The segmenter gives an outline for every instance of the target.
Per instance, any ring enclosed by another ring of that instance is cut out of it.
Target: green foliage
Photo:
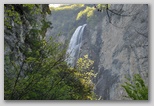
[[[78,26],[86,23],[90,28],[92,28],[99,23],[102,19],[102,13],[98,12],[96,8],[95,9],[93,4],[71,4],[69,5],[65,5],[55,8],[51,7],[51,12],[52,14],[50,18],[49,16],[49,20],[53,22],[53,26],[54,26],[52,31],[53,35],[51,36],[57,35],[57,32],[62,32],[61,34],[69,38],[66,39],[69,39],[75,30]],[[96,6],[98,5],[98,8],[101,8],[101,5],[104,10],[106,9],[105,6],[107,6],[106,4],[97,4]],[[110,6],[108,3],[108,8]]]
[[[79,58],[77,62],[77,70],[79,70],[75,73],[79,78],[81,82],[84,87],[84,91],[86,95],[84,95],[85,97],[83,98],[87,99],[85,98],[92,100],[96,100],[96,95],[92,92],[94,89],[94,83],[92,81],[93,78],[96,77],[97,73],[96,75],[92,69],[92,66],[94,62],[95,61],[93,61],[88,58],[88,55],[84,55],[83,58]]]
[[[4,23],[5,31],[4,29],[5,35],[5,43],[4,47],[5,51],[4,58],[4,99],[7,100],[64,100],[69,99],[75,100],[90,99],[90,100],[94,99],[94,94],[92,91],[94,86],[90,79],[94,76],[92,71],[85,72],[90,69],[90,66],[94,63],[88,59],[88,56],[85,56],[82,61],[78,62],[78,69],[73,69],[67,66],[65,59],[66,50],[62,44],[55,42],[52,36],[47,42],[45,39],[45,33],[47,29],[51,24],[45,20],[45,16],[43,12],[40,12],[38,16],[35,10],[42,5],[30,5],[24,4],[26,5],[5,5],[5,16],[6,20],[9,24]],[[23,24],[16,24],[14,27],[10,24],[15,21],[12,20],[12,15],[15,17],[14,12],[16,12],[19,16],[16,21],[19,21]],[[21,11],[14,10],[9,7],[13,7],[15,8],[19,7],[23,9],[24,13],[25,14],[21,14]],[[87,62],[86,67],[82,66],[79,66],[80,62]],[[11,31],[7,29],[8,25],[11,25]],[[8,16],[8,13],[13,14]],[[21,29],[24,26],[25,30]],[[36,19],[39,18],[39,21]],[[29,13],[31,14],[29,17]]]
[[[109,9],[111,5],[109,4],[97,4],[97,9],[101,10],[102,11],[107,9],[107,6]]]
[[[78,20],[85,16],[87,17],[85,18],[91,18],[89,17],[93,16],[94,12],[95,9],[92,7],[88,7],[87,5],[86,9],[85,9],[81,11],[77,14],[76,20]]]
[[[76,20],[79,20],[83,17],[85,17],[89,20],[92,16],[93,18],[94,14],[95,8],[93,7],[91,7],[87,6],[86,9],[85,9],[81,11],[77,14]],[[110,5],[108,4],[97,4],[97,7],[96,5],[97,9],[97,10],[101,10],[102,11],[106,9],[107,9],[107,5],[109,9]]]
[[[145,86],[145,84],[143,80],[139,74],[135,74],[133,79],[132,84],[129,79],[129,82],[125,82],[125,84],[121,86],[125,89],[125,90],[127,93],[128,97],[134,100],[148,100],[148,88],[149,87]]]
[[[88,58],[88,55],[84,55],[84,57],[83,58],[79,58],[77,62],[77,65],[78,69],[83,71],[84,70],[85,71],[86,69],[90,70],[88,69],[89,67],[90,66],[95,62],[91,60]]]
[[[57,11],[66,10],[70,10],[71,8],[71,10],[83,7],[85,5],[83,4],[71,4],[73,5],[69,5],[61,6],[56,8],[50,7],[51,12],[52,10]]]
[[[47,18],[51,21],[53,26],[52,33],[55,39],[55,35],[57,35],[57,32],[61,32],[61,35],[68,37],[70,37],[72,35],[79,23],[77,23],[75,22],[77,13],[86,7],[82,4],[73,4],[69,5],[65,5],[55,8],[51,9],[51,11],[52,15],[48,17],[50,18]]]
[[[12,28],[10,27],[12,27],[10,23],[12,22],[10,21],[14,20],[15,23],[20,24],[21,24],[20,17],[20,15],[14,10],[14,6],[10,5],[9,5],[7,9],[5,5],[4,7],[4,11],[5,9],[4,14],[4,26],[5,26],[10,29]],[[9,17],[11,18],[8,18]]]
[[[38,5],[34,4],[22,4],[24,5],[20,4],[13,4],[15,5],[10,4],[6,4],[5,6],[4,4],[4,11],[5,9],[4,14],[4,26],[10,29],[12,29],[12,26],[16,25],[14,24],[20,25],[22,24],[24,20],[23,19],[24,15],[29,21],[31,20],[29,19],[34,20],[32,19],[31,18],[37,15],[41,14],[42,10],[41,11],[40,5],[36,4]]]
[[[32,10],[35,6],[35,4],[23,4],[23,7],[25,7],[29,9],[30,10]]]

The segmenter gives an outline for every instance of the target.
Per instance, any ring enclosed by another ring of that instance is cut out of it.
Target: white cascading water
[[[69,56],[67,59],[67,63],[73,67],[74,66],[76,61],[79,57],[80,49],[82,41],[83,32],[85,27],[87,24],[85,24],[83,25],[78,27],[73,34],[70,41],[67,51],[67,53]]]

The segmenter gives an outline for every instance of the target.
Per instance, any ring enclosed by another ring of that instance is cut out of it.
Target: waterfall
[[[76,62],[79,57],[81,44],[82,42],[82,38],[84,29],[87,24],[85,24],[83,25],[78,27],[75,31],[72,36],[67,50],[67,54],[69,54],[69,57],[67,59],[67,63],[71,65],[72,66],[74,66]]]

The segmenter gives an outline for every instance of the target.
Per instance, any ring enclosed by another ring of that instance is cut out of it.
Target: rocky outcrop
[[[140,74],[146,83],[147,86],[148,84],[148,49],[148,5],[135,4],[129,5],[131,4],[126,4],[122,5],[118,4],[119,5],[111,5],[110,10],[112,10],[113,11],[108,11],[108,15],[105,11],[102,13],[102,17],[98,24],[92,29],[93,28],[88,28],[88,23],[87,26],[87,30],[85,35],[85,39],[83,42],[82,51],[80,52],[84,52],[89,53],[90,58],[92,58],[95,62],[94,67],[95,65],[95,70],[98,74],[95,80],[94,81],[96,85],[95,87],[95,91],[97,95],[102,97],[102,99],[107,100],[122,100],[127,98],[123,98],[126,94],[124,90],[121,86],[126,80],[125,76],[132,79],[134,74],[138,73],[139,74]],[[86,42],[85,46],[84,42]],[[89,48],[88,50],[86,49]]]

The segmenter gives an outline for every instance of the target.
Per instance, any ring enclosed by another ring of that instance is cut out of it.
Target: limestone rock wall
[[[148,23],[149,18],[148,17],[148,4],[111,4],[110,10],[99,12],[95,9],[94,16],[95,17],[90,20],[81,19],[80,21],[76,21],[75,18],[80,9],[76,12],[66,12],[65,17],[61,20],[56,19],[52,22],[54,27],[57,23],[62,21],[66,22],[61,25],[58,25],[59,29],[63,29],[62,25],[64,24],[64,29],[67,33],[59,37],[58,41],[65,43],[64,40],[69,40],[76,28],[80,25],[87,24],[87,25],[84,31],[82,44],[80,53],[80,57],[88,53],[89,58],[94,61],[94,69],[96,73],[98,73],[97,77],[93,80],[95,84],[95,93],[99,96],[101,96],[103,100],[125,100],[124,96],[126,96],[126,92],[124,90],[121,86],[126,80],[125,76],[132,79],[134,74],[140,74],[144,80],[147,86],[148,84],[148,70],[149,72],[148,65],[149,67],[148,60],[148,44],[149,46],[148,37],[148,32],[149,28]],[[54,14],[50,15],[54,17],[57,16],[58,18],[58,12],[57,15]],[[68,30],[68,25],[71,26],[71,30]],[[53,28],[57,33],[60,31]],[[59,15],[63,13],[59,11]],[[72,16],[71,18],[67,16]],[[53,33],[48,33],[51,34]]]
[[[148,29],[148,5],[144,4],[145,5],[139,4],[122,4],[124,5],[116,4],[113,5],[111,5],[110,10],[112,10],[112,12],[108,11],[108,16],[106,12],[102,12],[102,18],[98,24],[94,27],[90,29],[88,28],[88,24],[85,32],[83,44],[81,53],[82,52],[84,54],[89,53],[90,58],[94,60],[95,62],[95,70],[98,74],[96,78],[94,81],[96,85],[95,87],[95,91],[98,96],[102,96],[102,99],[107,100],[125,100],[124,96],[126,95],[124,89],[120,86],[126,81],[125,77],[131,78],[132,79],[134,74],[138,73],[139,74],[140,74],[146,83],[147,86],[148,84],[148,70],[149,72],[148,65]]]

